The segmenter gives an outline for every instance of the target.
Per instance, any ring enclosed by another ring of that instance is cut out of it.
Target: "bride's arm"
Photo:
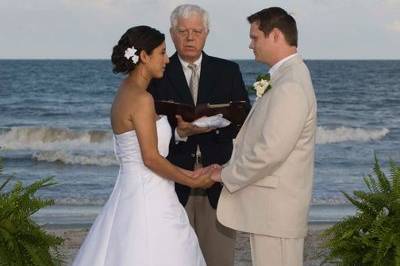
[[[176,166],[177,168],[185,174],[193,178],[196,178],[203,175],[210,175],[209,167],[200,168],[193,171],[184,169]]]
[[[213,183],[208,174],[195,179],[190,176],[188,172],[183,171],[178,167],[172,164],[159,154],[158,148],[156,124],[156,116],[153,99],[150,94],[145,94],[140,96],[137,100],[135,111],[132,117],[139,143],[144,164],[150,169],[157,174],[181,184],[192,187],[210,187]]]
[[[184,173],[184,174],[189,176],[192,177],[194,176],[194,171],[191,171],[180,167],[176,166],[180,171]]]

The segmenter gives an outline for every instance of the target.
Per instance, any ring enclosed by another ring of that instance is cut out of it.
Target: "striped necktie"
[[[197,102],[198,90],[199,76],[197,72],[198,66],[194,64],[189,64],[188,66],[191,71],[192,71],[190,79],[190,83],[189,85],[193,100],[195,105],[196,105]]]

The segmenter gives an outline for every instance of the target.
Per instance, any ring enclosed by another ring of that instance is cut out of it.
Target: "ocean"
[[[3,161],[5,175],[14,175],[16,179],[28,184],[42,177],[54,176],[58,184],[38,192],[40,196],[55,199],[55,205],[40,211],[33,217],[41,224],[52,226],[75,226],[90,225],[109,196],[118,173],[118,165],[113,153],[112,137],[109,119],[110,106],[122,76],[113,74],[110,60],[0,60],[0,157]],[[389,160],[400,163],[400,61],[305,60],[311,72],[318,103],[318,123],[313,197],[309,220],[316,223],[335,222],[355,211],[343,196],[342,191],[350,193],[354,190],[364,190],[363,177],[371,173],[375,153],[387,171]],[[234,60],[239,63],[246,86],[250,86],[258,74],[267,72],[266,67],[251,60]],[[255,94],[250,94],[251,100],[255,100]]]

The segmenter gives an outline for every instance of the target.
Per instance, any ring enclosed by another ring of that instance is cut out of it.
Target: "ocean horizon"
[[[40,191],[39,196],[55,199],[55,206],[42,210],[33,217],[41,224],[52,225],[87,225],[91,223],[110,194],[118,172],[118,164],[113,153],[112,134],[109,122],[109,110],[116,90],[123,76],[112,74],[112,66],[108,59],[0,59],[0,156],[3,160],[5,175],[14,175],[16,179],[28,184],[44,176],[54,176],[58,184]],[[311,72],[318,103],[318,120],[314,187],[309,221],[316,223],[335,222],[355,212],[341,192],[350,193],[354,190],[364,190],[363,177],[371,173],[375,153],[386,170],[390,160],[400,163],[400,104],[400,60],[379,60],[375,59],[355,60],[329,60],[314,59],[305,61]],[[250,86],[258,74],[268,71],[265,66],[252,60],[233,60],[239,64],[246,86]],[[255,97],[253,93],[249,96],[253,102]]]

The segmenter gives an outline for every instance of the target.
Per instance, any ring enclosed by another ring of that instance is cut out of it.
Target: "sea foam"
[[[108,131],[84,130],[75,130],[64,128],[14,127],[0,133],[0,146],[3,150],[16,151],[26,151],[33,160],[71,164],[94,165],[108,166],[118,164],[113,153],[113,146],[112,133]],[[360,142],[377,141],[383,138],[390,132],[388,128],[373,129],[341,127],[335,128],[320,127],[317,128],[317,144],[325,144],[345,142]]]
[[[388,128],[374,129],[352,128],[345,127],[341,127],[330,129],[323,127],[318,127],[317,132],[317,141],[316,139],[317,144],[324,144],[345,142],[349,141],[362,142],[366,142],[370,141],[379,140],[383,138],[390,132]]]

